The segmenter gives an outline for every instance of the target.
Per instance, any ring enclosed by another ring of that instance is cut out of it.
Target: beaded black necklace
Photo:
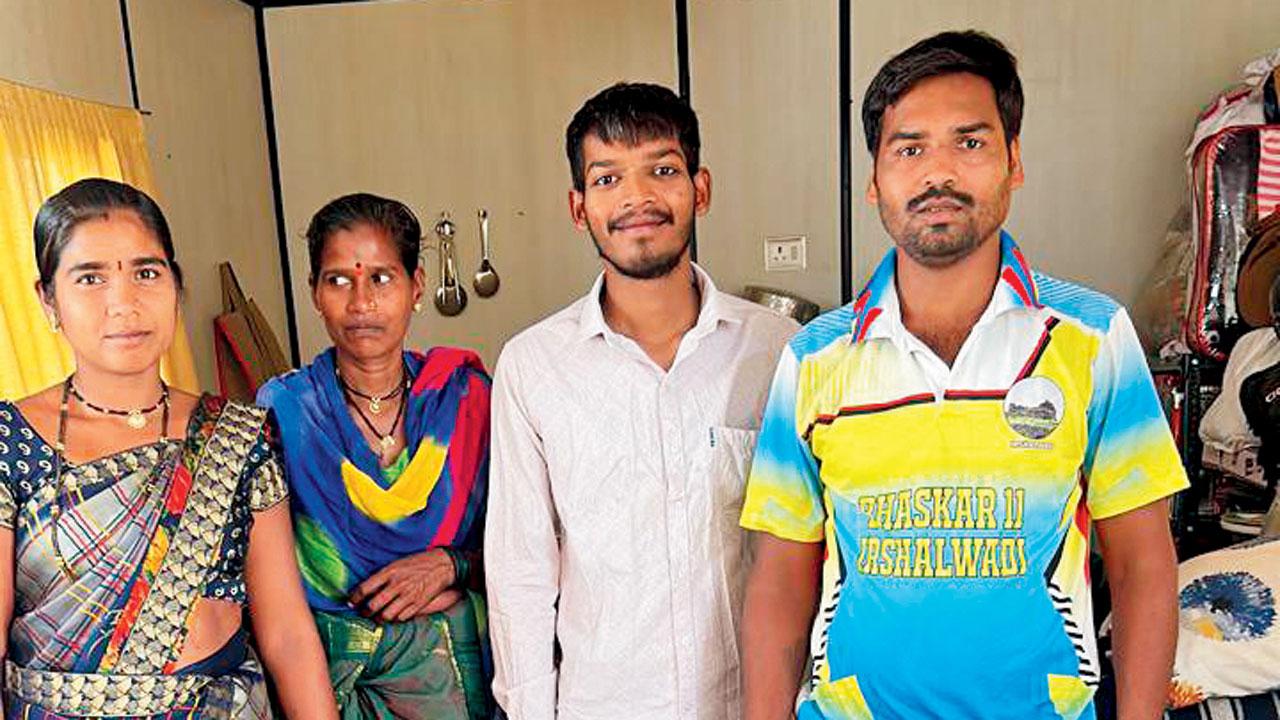
[[[71,395],[79,402],[95,412],[112,416],[126,418],[126,422],[132,429],[142,429],[146,424],[146,416],[163,407],[168,410],[169,391],[167,386],[162,380],[160,384],[161,396],[155,403],[145,408],[121,409],[110,408],[94,404],[84,397],[69,377],[67,382]]]

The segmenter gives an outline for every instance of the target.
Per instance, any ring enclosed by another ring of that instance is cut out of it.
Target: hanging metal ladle
[[[456,229],[446,213],[442,213],[440,221],[434,227],[439,243],[440,267],[440,284],[434,296],[434,303],[438,311],[445,316],[457,316],[465,309],[468,296],[458,280],[453,241]]]
[[[482,258],[473,280],[473,287],[477,295],[483,298],[491,297],[498,292],[501,279],[491,263],[490,252],[488,218],[488,213],[486,209],[480,208],[478,212],[482,250]]]

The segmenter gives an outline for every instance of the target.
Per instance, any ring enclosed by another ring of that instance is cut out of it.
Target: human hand
[[[422,614],[426,615],[446,610],[462,600],[463,596],[462,592],[453,588],[449,588],[438,594],[428,605],[424,610]]]
[[[363,615],[381,622],[400,622],[443,609],[459,599],[461,595],[449,589],[455,582],[454,564],[442,549],[432,549],[402,558],[387,565],[360,584],[349,596],[348,601]]]

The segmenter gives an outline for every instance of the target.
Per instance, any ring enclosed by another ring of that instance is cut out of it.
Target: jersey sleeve
[[[804,435],[798,391],[802,364],[790,346],[782,353],[767,400],[759,439],[747,485],[741,524],[746,529],[765,532],[782,539],[803,542],[819,542],[823,540],[823,525],[826,517],[817,462]]]
[[[1116,312],[1102,341],[1094,361],[1092,395],[1088,411],[1089,435],[1084,467],[1087,484],[1087,502],[1090,513],[1096,520],[1116,516],[1171,495],[1187,487],[1188,481],[1162,408],[1139,341],[1127,313],[1122,309]]]

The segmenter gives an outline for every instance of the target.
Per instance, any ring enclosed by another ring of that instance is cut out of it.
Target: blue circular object
[[[1276,613],[1273,592],[1263,581],[1248,572],[1238,571],[1209,575],[1196,579],[1180,592],[1180,606],[1183,615],[1198,618],[1208,617],[1226,641],[1252,640],[1264,636],[1275,622]]]

